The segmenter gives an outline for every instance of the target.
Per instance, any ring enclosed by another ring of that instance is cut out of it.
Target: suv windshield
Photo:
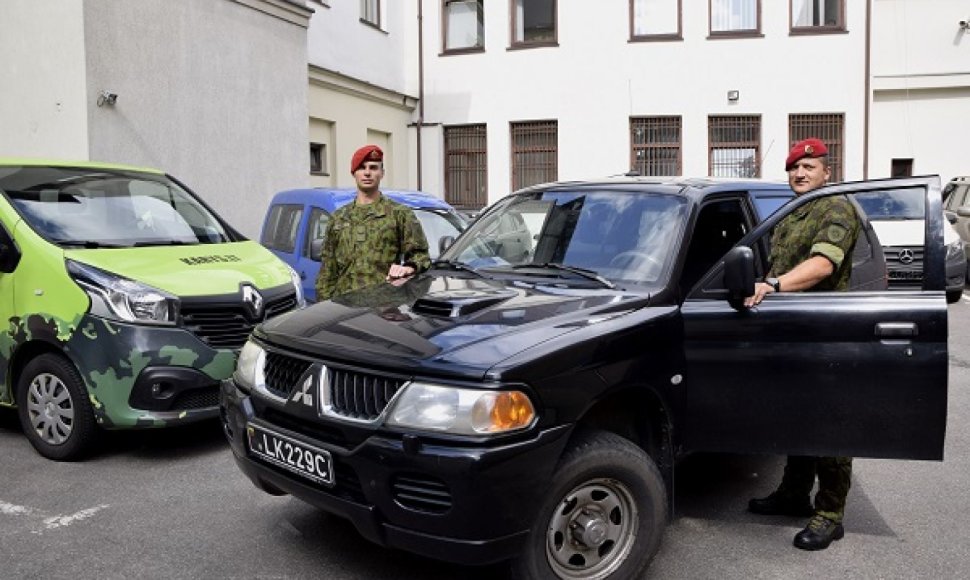
[[[608,190],[561,191],[557,190],[514,195],[503,199],[477,220],[446,254],[447,259],[464,263],[469,267],[491,271],[514,271],[519,275],[528,275],[524,265],[531,265],[561,278],[564,266],[583,269],[612,281],[652,284],[658,282],[673,259],[674,248],[683,228],[687,205],[684,199],[668,195]]]
[[[83,247],[220,243],[233,240],[214,215],[185,190],[163,175],[115,170],[61,167],[14,167],[0,169],[0,189],[34,230],[46,238],[63,246],[79,246]]]

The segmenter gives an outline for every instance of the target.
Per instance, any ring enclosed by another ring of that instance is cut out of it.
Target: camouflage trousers
[[[817,476],[819,484],[814,503],[816,513],[840,524],[843,518],[846,499],[851,483],[852,457],[823,457],[789,456],[779,492],[795,497],[802,497],[810,495]]]

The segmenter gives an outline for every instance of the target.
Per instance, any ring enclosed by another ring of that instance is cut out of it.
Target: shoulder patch
[[[833,225],[828,226],[827,232],[827,236],[830,241],[837,243],[842,241],[846,237],[846,232],[845,228],[839,225]]]

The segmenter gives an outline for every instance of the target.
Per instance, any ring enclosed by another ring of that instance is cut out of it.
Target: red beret
[[[351,172],[352,174],[358,170],[365,161],[374,161],[383,162],[383,151],[377,145],[367,145],[360,148],[353,154],[351,162]]]
[[[816,158],[827,155],[828,151],[826,146],[820,139],[814,138],[809,138],[798,142],[793,146],[786,160],[785,165],[786,171],[790,170],[796,162],[805,157]]]

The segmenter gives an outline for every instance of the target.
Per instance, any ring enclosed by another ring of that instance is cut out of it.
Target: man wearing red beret
[[[756,306],[770,293],[779,292],[847,290],[850,278],[852,252],[860,231],[859,220],[851,203],[843,196],[828,196],[802,206],[784,218],[776,227],[772,235],[770,257],[771,266],[765,281],[756,284],[754,295],[745,300],[745,306]],[[794,537],[794,547],[806,550],[822,550],[845,535],[842,522],[847,494],[850,486],[852,457],[815,457],[789,456],[780,487],[768,497],[749,500],[749,512],[765,515],[811,516],[807,526]],[[791,188],[798,196],[823,186],[830,177],[826,146],[820,139],[812,138],[795,143],[785,162]],[[817,477],[819,483],[813,506],[809,499]]]
[[[380,184],[384,175],[382,150],[377,145],[367,145],[357,150],[351,158],[351,171],[358,187],[355,201],[336,210],[327,226],[321,259],[322,263],[315,286],[318,302],[352,291],[387,281],[393,284],[401,284],[415,274],[426,270],[430,265],[427,242],[422,229],[411,209],[384,197],[380,191]]]

